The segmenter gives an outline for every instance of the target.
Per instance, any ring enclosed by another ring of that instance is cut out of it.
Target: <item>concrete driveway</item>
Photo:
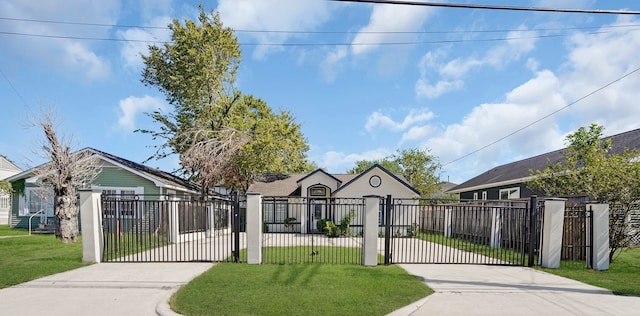
[[[180,286],[187,283],[213,266],[213,263],[104,263],[85,267],[45,277],[0,290],[0,314],[5,316],[78,315],[108,316],[117,315],[169,315],[173,314],[168,305],[169,298]]]
[[[480,265],[448,265],[402,264],[401,267],[421,279],[436,292],[422,300],[418,301],[390,314],[394,316],[409,315],[415,316],[422,315],[577,315],[640,315],[640,297],[614,296],[607,290],[525,267],[486,266]]]

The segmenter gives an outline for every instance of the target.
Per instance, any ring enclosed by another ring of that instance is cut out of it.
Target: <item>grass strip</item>
[[[78,242],[71,244],[66,244],[57,239],[52,235],[33,235],[19,238],[0,238],[0,288],[4,288],[45,276],[74,269],[85,265],[82,261],[82,242],[80,238]]]
[[[614,294],[640,296],[640,248],[624,249],[619,252],[611,263],[607,271],[587,270],[583,264],[573,264],[563,261],[558,269],[551,269],[539,267],[540,270],[586,283],[611,290]]]
[[[172,309],[184,315],[383,315],[433,293],[430,289],[416,278],[397,266],[383,266],[369,267],[354,265],[302,264],[288,265],[255,265],[220,263],[179,290],[172,299]]]

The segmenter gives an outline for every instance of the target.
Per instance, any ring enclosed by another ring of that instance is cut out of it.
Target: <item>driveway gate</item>
[[[208,261],[212,262],[225,261],[240,261],[240,248],[246,248],[245,234],[240,232],[237,194],[230,197],[211,197],[167,195],[136,195],[123,192],[119,194],[106,191],[102,195],[103,251],[102,262],[177,262]]]
[[[455,201],[404,199],[392,199],[388,196],[383,211],[383,219],[380,227],[384,227],[385,246],[385,264],[396,263],[432,263],[455,264],[512,265],[533,265],[534,259],[538,252],[540,227],[537,214],[543,211],[534,197],[530,200],[486,201],[477,200],[471,201]]]

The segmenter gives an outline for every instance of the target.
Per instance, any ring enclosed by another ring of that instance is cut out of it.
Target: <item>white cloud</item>
[[[83,81],[87,79],[92,80],[106,78],[109,74],[109,65],[105,58],[101,56],[93,50],[94,41],[75,40],[61,37],[108,37],[110,29],[103,27],[79,27],[67,24],[40,23],[28,21],[1,21],[0,26],[5,32],[11,32],[59,37],[55,39],[32,36],[7,36],[3,38],[3,45],[0,45],[0,52],[4,52],[13,58],[30,59],[38,63],[70,76],[78,75]],[[120,1],[116,0],[95,1],[89,0],[48,1],[13,1],[0,1],[0,11],[5,16],[20,19],[54,21],[73,21],[106,24],[115,24],[120,6]]]
[[[330,18],[331,3],[319,0],[309,0],[305,1],[293,0],[263,0],[259,1],[247,0],[220,0],[217,9],[225,26],[238,30],[298,31],[307,31],[314,30]],[[261,44],[275,44],[277,45],[261,45],[254,50],[253,57],[259,59],[265,58],[268,53],[283,49],[278,44],[282,44],[292,37],[300,37],[306,35],[290,33],[250,33],[245,36]]]
[[[535,47],[535,38],[536,32],[525,32],[525,27],[521,27],[516,31],[512,31],[507,34],[505,38],[513,38],[504,43],[496,46],[490,49],[480,57],[472,55],[464,58],[456,58],[447,62],[441,61],[449,55],[441,50],[428,52],[422,57],[418,68],[420,76],[416,83],[415,88],[417,97],[422,98],[436,98],[445,93],[461,89],[465,85],[463,80],[471,70],[482,67],[489,66],[495,68],[502,68],[514,61],[518,60],[524,55],[532,51]]]
[[[396,32],[409,32],[419,30],[433,12],[434,8],[424,7],[381,4],[373,6],[373,11],[370,17],[369,24],[362,28],[352,41],[352,54],[357,55],[366,53],[378,47],[380,43],[387,41],[396,41],[409,40],[414,39],[416,35],[399,34]],[[385,32],[383,33],[374,33],[376,32]]]
[[[416,109],[410,111],[401,122],[396,122],[391,118],[379,112],[374,112],[367,117],[367,121],[364,128],[369,132],[371,132],[375,129],[380,128],[395,131],[401,131],[411,127],[412,126],[430,120],[434,117],[434,113],[426,109]]]
[[[143,61],[140,55],[147,55],[149,45],[154,42],[169,41],[171,36],[169,29],[154,29],[130,28],[126,30],[118,33],[121,38],[127,40],[121,50],[121,55],[124,61],[124,65],[125,67],[135,71],[141,69],[143,66]],[[159,16],[150,19],[150,21],[144,25],[151,26],[160,26],[169,25],[172,19],[167,16]]]
[[[394,153],[393,151],[386,148],[380,148],[360,153],[346,153],[333,151],[329,151],[323,154],[319,161],[319,165],[327,169],[332,173],[343,173],[355,166],[355,162],[363,160],[368,160],[368,161],[380,159],[387,157]]]
[[[165,111],[167,107],[166,102],[162,99],[149,96],[139,97],[131,96],[120,101],[119,106],[120,112],[118,122],[118,127],[130,132],[136,129],[136,116],[141,113],[148,111],[154,111],[156,110]]]
[[[341,63],[342,59],[346,57],[348,53],[346,47],[337,47],[326,55],[325,59],[321,62],[320,67],[321,72],[327,82],[331,82],[335,80],[337,73],[338,69],[342,67]]]

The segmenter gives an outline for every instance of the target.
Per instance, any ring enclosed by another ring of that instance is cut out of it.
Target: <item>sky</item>
[[[149,45],[160,45],[171,38],[167,26],[172,19],[196,21],[200,2],[206,11],[217,10],[225,26],[233,28],[243,51],[235,88],[266,101],[273,108],[291,112],[310,145],[309,159],[331,173],[346,173],[356,161],[380,159],[395,154],[399,149],[427,149],[442,165],[441,180],[461,183],[496,166],[566,147],[565,135],[593,123],[603,125],[606,136],[640,128],[640,16],[630,15],[489,10],[338,2],[319,0],[235,0],[201,1],[137,0],[0,0],[0,152],[25,170],[44,161],[37,152],[44,135],[31,125],[33,115],[50,108],[57,117],[58,133],[70,139],[74,149],[92,147],[139,163],[148,159],[162,143],[134,130],[160,128],[145,113],[158,110],[170,113],[172,109],[158,89],[141,83],[142,54],[147,54]],[[447,2],[534,7],[640,11],[640,1],[548,0],[477,1],[458,0]],[[179,159],[173,156],[160,160],[150,160],[145,164],[171,172],[179,167]]]

